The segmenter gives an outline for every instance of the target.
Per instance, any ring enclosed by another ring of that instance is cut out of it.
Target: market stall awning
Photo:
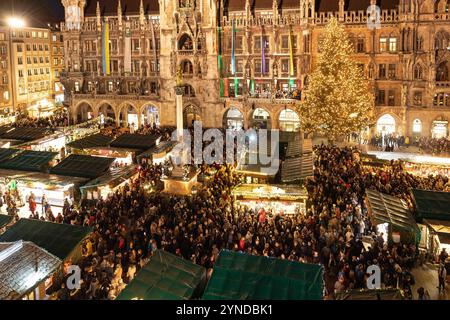
[[[50,170],[50,173],[65,176],[70,176],[87,178],[94,179],[99,177],[107,172],[110,168],[115,159],[113,158],[102,157],[98,157],[83,155],[72,154]]]
[[[7,131],[8,132],[1,133],[0,137],[3,139],[11,139],[25,141],[32,141],[40,139],[46,136],[54,133],[54,131],[50,129],[46,128],[34,127],[17,127]]]
[[[118,296],[116,300],[186,300],[194,298],[198,298],[206,280],[206,269],[162,250],[157,250],[146,265],[138,272],[136,276]]]
[[[319,265],[308,264],[260,256],[247,255],[242,253],[222,250],[215,264],[211,278],[209,281],[203,297],[206,300],[321,300],[323,296],[324,283],[323,276],[323,267]]]
[[[61,259],[53,255],[31,242],[27,242],[17,241],[18,242],[6,243],[0,242],[0,257],[4,258],[0,260],[0,300],[15,300],[19,299],[33,290],[37,286],[55,273],[62,263]]]
[[[382,289],[378,290],[349,290],[345,292],[339,293],[336,294],[336,300],[361,300],[365,301],[378,300],[404,300],[404,297],[399,289]]]
[[[429,191],[414,189],[412,192],[413,198],[418,215],[419,218],[423,218],[439,220],[445,220],[450,221],[450,192],[441,192]]]
[[[431,228],[433,232],[435,232],[438,236],[441,243],[450,244],[450,221],[441,220],[425,219],[422,221]]]
[[[111,137],[106,135],[100,134],[95,134],[72,142],[68,144],[67,143],[67,147],[83,150],[83,149],[101,147],[107,147],[114,139]]]
[[[132,177],[137,171],[135,164],[130,166],[120,167],[111,169],[110,171],[103,175],[97,178],[90,181],[86,184],[79,188],[81,189],[87,189],[107,185],[111,187],[114,187],[118,185]]]
[[[38,151],[25,150],[14,155],[14,157],[4,160],[0,162],[0,168],[5,169],[37,172],[46,170],[49,166],[49,164],[59,153],[52,152]]]
[[[0,169],[0,181],[2,181],[2,178],[6,178],[10,180],[14,180],[21,181],[25,183],[36,184],[40,188],[44,186],[48,187],[48,189],[52,189],[54,187],[67,188],[73,185],[80,185],[88,181],[88,178],[72,177],[54,175],[40,172],[30,172],[4,169]]]
[[[419,228],[412,215],[407,205],[401,199],[372,190],[367,190],[366,192],[367,204],[374,218],[378,224],[386,223],[391,224],[397,227],[411,231],[419,232]]]
[[[0,148],[0,162],[1,162],[10,158],[19,152],[21,151],[16,149]]]
[[[0,228],[2,228],[12,222],[13,218],[12,216],[0,214]]]
[[[140,154],[138,158],[148,157],[156,154],[167,153],[168,153],[179,143],[175,141],[161,141],[158,146],[154,146],[154,147]]]
[[[156,135],[129,134],[123,134],[113,141],[109,146],[117,148],[138,149],[142,151],[147,150],[156,146],[157,142],[160,138],[160,136]]]
[[[92,229],[88,227],[54,223],[39,220],[21,219],[8,229],[4,234],[0,235],[0,242],[14,242],[22,240],[32,242],[60,259],[64,261],[73,251],[92,231]]]

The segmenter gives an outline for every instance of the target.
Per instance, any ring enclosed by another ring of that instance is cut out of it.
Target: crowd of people
[[[401,288],[411,298],[414,278],[410,272],[419,256],[414,243],[395,243],[386,241],[385,235],[379,234],[369,218],[364,202],[366,188],[373,188],[382,192],[403,198],[411,204],[408,191],[411,187],[433,190],[449,190],[449,178],[445,176],[416,177],[405,172],[399,163],[392,162],[386,167],[377,169],[365,166],[358,159],[355,149],[321,145],[315,148],[314,176],[306,181],[309,206],[305,214],[281,215],[262,209],[256,212],[250,208],[236,205],[230,191],[243,181],[231,165],[200,165],[199,170],[205,178],[202,186],[190,197],[175,196],[160,192],[163,166],[144,162],[140,165],[138,177],[108,196],[95,202],[82,201],[78,206],[65,201],[62,212],[55,216],[45,208],[40,214],[36,211],[32,196],[28,199],[32,218],[93,227],[93,232],[83,245],[83,258],[80,264],[82,271],[82,286],[80,290],[66,288],[63,282],[54,295],[60,299],[115,299],[136,274],[148,261],[156,249],[162,249],[207,268],[210,273],[221,249],[225,249],[301,262],[323,264],[325,271],[326,298],[332,299],[346,290],[367,288],[367,268],[373,264],[381,268],[383,287]],[[139,132],[169,135],[171,131],[162,131],[154,127],[142,127]]]
[[[275,99],[292,99],[301,100],[301,90],[296,89],[292,90],[282,90],[280,89],[273,91],[266,89],[256,89],[254,92],[250,93],[250,97],[254,98]]]
[[[52,115],[47,117],[38,117],[38,118],[27,116],[18,116],[13,124],[14,127],[32,127],[49,128],[64,127],[69,125],[69,118],[65,112],[57,112]]]
[[[434,155],[440,155],[444,156],[450,154],[450,140],[443,138],[438,139],[434,138],[421,137],[417,142],[418,147],[424,152],[427,153]]]

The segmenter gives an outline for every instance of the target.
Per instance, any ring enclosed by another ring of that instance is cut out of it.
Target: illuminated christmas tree
[[[319,58],[309,79],[309,85],[304,91],[305,101],[300,108],[299,113],[306,133],[314,132],[325,135],[331,143],[340,137],[346,136],[352,133],[359,133],[364,129],[373,124],[374,102],[374,96],[370,89],[368,82],[365,78],[362,71],[352,57],[354,49],[345,31],[339,24],[336,18],[332,18],[326,27],[322,40],[319,45],[320,51]]]

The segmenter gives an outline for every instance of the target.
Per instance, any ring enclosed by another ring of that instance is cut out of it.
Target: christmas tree
[[[374,96],[370,89],[368,81],[365,79],[362,71],[352,57],[355,51],[345,31],[339,24],[336,18],[332,18],[326,27],[323,35],[323,39],[319,45],[320,51],[318,61],[309,79],[309,84],[305,91],[305,100],[300,108],[299,112],[304,128],[307,133],[315,132],[326,136],[331,144],[340,137],[346,136],[352,133],[359,133],[364,129],[373,124],[374,102]]]

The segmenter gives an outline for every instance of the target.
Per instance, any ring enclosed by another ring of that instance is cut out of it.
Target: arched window
[[[415,119],[413,122],[412,132],[416,134],[422,132],[422,121],[418,119]]]
[[[183,35],[182,35],[178,42],[178,49],[184,51],[192,51],[194,47],[193,46],[193,41],[191,37],[189,35],[185,34]]]
[[[298,115],[294,110],[290,109],[286,109],[281,111],[279,119],[280,126],[280,130],[290,132],[295,132],[300,130],[300,119]]]
[[[185,85],[185,91],[183,96],[186,97],[195,97],[195,92],[194,88],[190,85]]]
[[[418,80],[422,80],[423,78],[423,71],[422,67],[418,64],[414,67],[414,79]]]

